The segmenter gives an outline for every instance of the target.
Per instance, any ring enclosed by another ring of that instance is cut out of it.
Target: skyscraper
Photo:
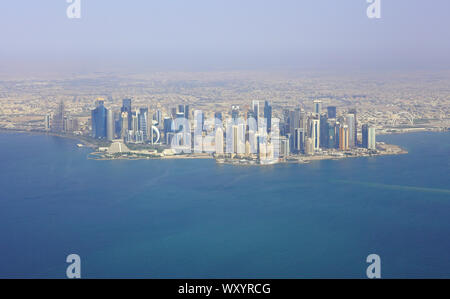
[[[314,151],[316,151],[320,149],[320,119],[316,118],[311,120],[311,128],[310,132],[312,141],[313,143],[313,147]]]
[[[327,109],[328,118],[331,119],[337,118],[336,117],[337,113],[336,112],[336,107],[334,106],[328,106]]]
[[[122,119],[121,128],[121,138],[125,140],[123,141],[127,141],[128,137],[129,127],[128,112],[125,111],[121,113],[121,121]]]
[[[232,105],[231,113],[232,117],[233,120],[237,120],[239,118],[240,112],[240,107],[237,105]]]
[[[362,146],[365,148],[373,150],[376,149],[376,132],[375,128],[366,124],[362,126]]]
[[[352,136],[348,136],[353,140],[353,147],[358,146],[357,131],[358,126],[357,117],[357,113],[356,109],[350,109],[348,113],[353,115],[354,117],[353,127],[352,132]],[[350,131],[350,128],[349,129]]]
[[[322,101],[320,100],[314,100],[314,112],[316,115],[320,115],[322,111]]]
[[[215,115],[215,119],[222,121],[223,119],[222,113],[220,112],[215,112],[214,117]]]
[[[252,118],[256,120],[256,117],[253,110],[249,110],[248,112],[247,110],[247,120],[252,119]]]
[[[122,110],[120,111],[125,112],[131,112],[132,110],[132,100],[128,98],[127,99],[123,99],[122,102]]]
[[[127,99],[123,99],[122,103],[121,112],[126,112],[127,114],[128,124],[128,128],[131,128],[132,114],[132,100],[128,98]]]
[[[336,148],[338,143],[336,139],[336,125],[335,120],[328,120],[328,148]]]
[[[171,136],[173,136],[174,128],[174,122],[172,119],[172,118],[167,117],[163,119],[164,132],[164,136],[166,144],[170,144],[171,140]]]
[[[339,149],[344,151],[349,149],[349,129],[347,125],[343,125],[341,124],[339,128]]]
[[[106,130],[106,136],[107,140],[112,141],[114,138],[114,121],[113,112],[110,108],[108,111],[107,109]]]
[[[60,133],[64,132],[64,128],[65,108],[64,103],[65,102],[61,101],[58,106],[57,111],[54,113],[53,118],[51,125],[51,131],[54,132]]]
[[[178,105],[178,109],[179,111],[177,112],[182,113],[183,113],[183,117],[187,119],[189,119],[189,105],[188,105],[180,104],[182,105]]]
[[[155,120],[158,124],[158,125],[162,124],[163,120],[163,115],[161,110],[157,109],[154,114],[153,116],[153,120]]]
[[[259,111],[259,101],[257,100],[253,100],[252,103],[252,109],[254,113],[255,117],[255,118],[258,124],[258,122],[260,109]]]
[[[224,152],[224,136],[223,129],[220,127],[219,126],[216,130],[215,135],[215,150],[216,154],[222,155]]]
[[[287,137],[283,136],[281,136],[280,139],[280,155],[281,157],[285,157],[289,156],[290,152],[289,139]]]
[[[143,141],[145,142],[150,139],[150,135],[151,125],[149,124],[148,115],[148,108],[140,108],[138,118],[138,123],[139,131],[141,131],[143,136]]]
[[[314,143],[312,139],[313,138],[307,137],[305,140],[305,153],[306,155],[310,155],[314,153]]]
[[[356,146],[356,141],[355,137],[356,135],[355,133],[356,129],[356,125],[355,114],[353,113],[348,113],[346,116],[346,122],[348,127],[349,141],[349,147],[352,148]]]
[[[326,115],[325,114],[321,114],[323,115],[320,115],[320,147],[323,148],[328,148],[329,146],[329,135],[328,120]]]
[[[98,139],[102,139],[107,137],[107,110],[104,105],[104,99],[100,98],[96,100],[96,108],[91,111],[92,133],[92,137]]]
[[[265,100],[264,111],[264,117],[267,121],[267,132],[269,133],[271,132],[272,122],[272,107],[267,100],[266,102]]]
[[[44,120],[44,125],[45,131],[49,131],[51,128],[51,119],[50,115],[45,115]]]
[[[297,108],[293,111],[289,111],[289,120],[288,118],[289,126],[289,134],[290,132],[292,136],[293,135],[295,134],[295,129],[299,128],[300,126],[300,121],[301,109],[299,108]]]
[[[202,110],[194,110],[194,131],[198,133],[199,132],[203,132],[204,126],[204,115]]]
[[[295,152],[298,153],[303,153],[304,151],[304,146],[306,137],[305,130],[302,128],[297,128],[296,130],[295,128],[294,140],[294,144]]]

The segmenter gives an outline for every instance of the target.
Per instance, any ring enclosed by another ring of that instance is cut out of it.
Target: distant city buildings
[[[313,105],[314,103],[314,112],[316,115],[320,115],[322,112],[322,101],[320,100],[314,100]]]
[[[51,131],[54,132],[59,133],[63,133],[65,130],[64,126],[65,112],[64,103],[62,100],[59,104],[57,109],[53,116],[52,122],[51,125]]]
[[[100,98],[96,100],[96,108],[91,112],[92,132],[92,137],[98,139],[106,139],[107,135],[107,111],[108,111],[104,105],[104,99]]]
[[[376,129],[372,126],[366,124],[362,126],[362,145],[363,147],[371,150],[375,150],[376,148]]]
[[[127,98],[122,100],[122,105],[115,110],[105,103],[104,98],[98,98],[95,102],[95,108],[91,110],[91,136],[96,139],[115,142],[119,139],[126,144],[161,145],[166,148],[174,147],[184,152],[211,153],[217,156],[244,159],[257,159],[261,161],[274,161],[297,155],[319,155],[325,152],[348,152],[360,146],[369,150],[376,150],[376,136],[375,127],[364,123],[361,129],[362,143],[357,143],[358,129],[356,112],[353,108],[338,113],[336,106],[329,106],[322,112],[322,100],[313,100],[313,111],[309,112],[299,106],[292,109],[284,108],[281,112],[282,119],[273,118],[273,109],[269,101],[264,101],[263,115],[260,114],[259,101],[252,101],[250,108],[242,110],[240,105],[232,105],[230,112],[205,111],[193,108],[191,116],[189,105],[181,104],[173,108],[162,110],[158,108],[151,110],[147,107],[132,108],[132,99]],[[78,118],[66,115],[64,103],[60,102],[54,114],[45,116],[45,130],[62,133],[69,133],[79,130]]]
[[[334,106],[328,106],[327,109],[327,114],[329,115],[327,115],[329,119],[335,119],[337,115],[337,108]]]

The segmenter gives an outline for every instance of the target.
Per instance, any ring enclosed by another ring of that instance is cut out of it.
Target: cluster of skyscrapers
[[[91,111],[92,137],[98,139],[105,139],[110,141],[119,138],[128,143],[158,143],[160,137],[159,130],[153,125],[153,121],[149,119],[149,115],[148,108],[141,108],[136,111],[132,111],[132,99],[124,99],[120,111],[115,112],[105,107],[104,99],[96,99],[96,107]]]
[[[213,152],[217,154],[222,154],[271,156],[288,156],[292,154],[301,154],[310,155],[325,150],[333,149],[347,151],[357,147],[362,147],[372,150],[376,149],[376,135],[375,128],[366,124],[362,126],[361,142],[358,141],[358,134],[357,111],[352,109],[338,115],[336,106],[329,106],[323,111],[321,101],[316,99],[313,103],[313,112],[306,112],[303,108],[289,109],[283,109],[280,118],[273,118],[273,110],[271,105],[268,101],[264,102],[263,111],[260,111],[260,101],[252,101],[251,108],[243,112],[238,105],[231,105],[230,119],[224,119],[222,112],[215,112],[212,120],[206,120],[203,111],[197,110],[190,111],[189,105],[179,105],[169,110],[169,115],[164,115],[160,109],[155,110],[150,120],[148,107],[132,111],[132,99],[124,99],[120,111],[115,113],[111,109],[107,109],[103,99],[97,99],[96,106],[91,112],[92,126],[92,137],[99,139],[113,140],[119,138],[128,143],[142,143],[174,145],[180,148],[184,147],[186,152],[192,149],[196,152]]]
[[[337,108],[334,106],[328,106],[325,112],[322,109],[322,102],[316,99],[313,103],[314,111],[308,114],[304,109],[300,108],[292,110],[287,109],[283,110],[283,120],[281,134],[287,138],[290,152],[298,154],[311,154],[322,149],[337,149],[346,151],[361,145],[369,149],[375,149],[375,128],[368,125],[363,126],[368,129],[362,132],[362,144],[358,143],[358,127],[356,110],[352,109],[341,115],[337,116]],[[372,140],[369,142],[365,140]]]
[[[78,119],[67,115],[66,116],[64,103],[62,100],[58,105],[56,111],[51,115],[46,115],[44,121],[44,127],[45,131],[50,131],[56,133],[71,133],[79,131],[79,124]]]

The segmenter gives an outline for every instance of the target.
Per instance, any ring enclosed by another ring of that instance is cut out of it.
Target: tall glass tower
[[[92,128],[92,134],[93,138],[101,139],[107,137],[107,110],[104,106],[104,100],[99,98],[96,102],[96,108],[91,112]]]
[[[264,117],[267,121],[267,132],[269,133],[271,132],[272,120],[272,107],[267,100],[266,102],[265,100],[264,113]]]

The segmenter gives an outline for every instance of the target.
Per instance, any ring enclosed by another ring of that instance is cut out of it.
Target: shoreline
[[[15,134],[13,133],[37,135],[44,135],[70,139],[75,141],[92,150],[87,157],[88,159],[101,161],[112,160],[176,160],[210,159],[214,159],[217,164],[227,165],[250,166],[266,166],[280,164],[307,164],[314,161],[331,160],[341,160],[349,158],[366,158],[383,156],[408,154],[408,151],[396,145],[386,144],[383,142],[380,143],[380,150],[375,153],[360,153],[342,152],[338,154],[310,155],[312,156],[298,155],[293,155],[289,157],[273,163],[260,163],[257,159],[253,160],[249,159],[230,159],[232,158],[219,159],[210,154],[193,154],[171,155],[163,156],[159,155],[143,154],[142,152],[132,151],[128,153],[124,153],[114,157],[104,157],[104,152],[98,152],[99,145],[88,141],[85,136],[69,135],[51,132],[8,129],[0,128],[0,133]],[[390,132],[381,134],[378,136],[385,136],[415,133],[438,132],[450,132],[447,130],[436,130],[411,131],[403,132]]]
[[[80,137],[82,137],[83,136],[71,135],[61,134],[53,132],[39,131],[18,130],[14,129],[10,129],[0,128],[0,133],[6,133],[11,134],[15,133],[24,134],[36,135],[51,136],[70,139],[79,142],[79,144],[83,144],[84,147],[90,148],[94,150],[99,147],[98,146],[98,145],[92,143]]]

